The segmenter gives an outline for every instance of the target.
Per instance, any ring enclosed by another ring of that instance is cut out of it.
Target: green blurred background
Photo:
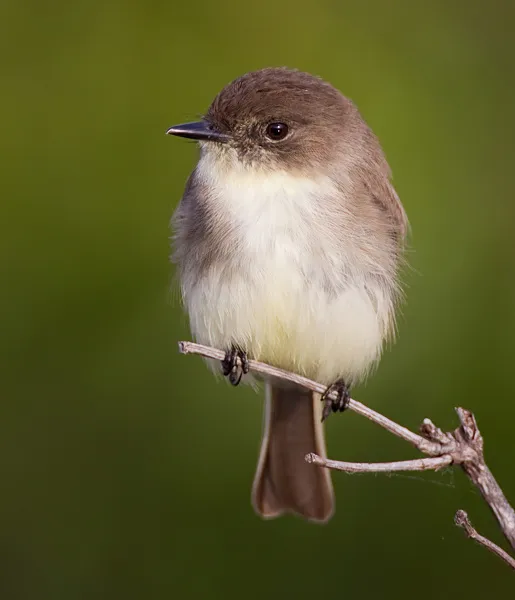
[[[320,74],[353,98],[383,143],[412,225],[411,265],[398,343],[386,354],[378,373],[352,395],[413,429],[427,416],[446,429],[457,425],[453,406],[462,405],[474,410],[486,440],[487,459],[509,498],[515,501],[513,339],[515,332],[515,178],[514,3],[507,0],[418,2],[267,0],[252,5],[239,2],[4,0],[0,6],[1,92],[1,248],[0,591],[1,599],[198,598],[476,598],[509,596],[514,574],[496,558],[467,539],[452,523],[455,510],[463,507],[481,532],[504,544],[492,516],[474,488],[459,471],[395,477],[334,474],[338,512],[327,527],[314,526],[290,517],[264,523],[253,514],[249,500],[261,429],[261,399],[250,389],[235,389],[215,380],[199,358],[178,356],[176,342],[189,336],[168,260],[168,223],[196,157],[195,145],[163,135],[169,125],[198,117],[223,85],[244,72],[268,65],[287,65]],[[329,456],[347,460],[389,460],[417,456],[407,445],[351,413],[328,420]]]

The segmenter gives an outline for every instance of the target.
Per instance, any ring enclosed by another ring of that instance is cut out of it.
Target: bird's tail
[[[320,419],[321,411],[320,396],[299,387],[281,387],[266,383],[266,402],[265,425],[260,456],[252,490],[252,503],[257,513],[265,518],[273,518],[285,512],[296,513],[312,521],[325,522],[331,518],[334,510],[334,494],[329,470],[305,462],[305,455],[312,452],[325,457],[326,453],[323,427]]]

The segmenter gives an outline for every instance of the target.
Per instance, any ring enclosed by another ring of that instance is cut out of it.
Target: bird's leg
[[[324,403],[324,406],[322,416],[322,422],[330,415],[331,411],[335,412],[339,411],[342,412],[347,408],[350,398],[350,388],[341,378],[327,387],[320,400]],[[328,396],[333,392],[337,392],[337,398],[333,399]]]
[[[248,373],[249,369],[248,359],[246,353],[236,346],[232,346],[230,350],[226,351],[225,358],[221,361],[223,374],[224,376],[228,376],[230,383],[235,386],[239,384],[244,374]]]

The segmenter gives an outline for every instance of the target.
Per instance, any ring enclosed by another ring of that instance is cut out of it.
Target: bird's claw
[[[321,400],[324,404],[322,416],[322,422],[329,416],[331,412],[343,412],[348,406],[350,398],[350,389],[343,380],[339,380],[328,386],[322,396]],[[337,396],[334,400],[330,396],[332,392],[336,392]]]
[[[237,347],[233,347],[227,351],[224,358],[221,362],[223,375],[228,377],[231,384],[237,386],[240,382],[244,374],[248,373],[249,367],[248,359],[246,353]]]

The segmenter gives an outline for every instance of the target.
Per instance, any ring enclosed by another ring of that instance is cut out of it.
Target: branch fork
[[[471,412],[463,408],[455,408],[461,425],[452,432],[444,432],[429,419],[424,419],[420,428],[420,435],[398,424],[354,399],[348,401],[348,409],[359,414],[413,445],[427,457],[409,460],[379,463],[362,463],[337,461],[324,458],[312,453],[305,457],[308,463],[331,469],[354,473],[359,473],[437,470],[450,465],[459,465],[480,492],[492,511],[503,533],[513,549],[515,549],[515,513],[485,462],[483,449],[484,443],[475,418]],[[288,381],[322,395],[326,390],[325,386],[301,376],[254,360],[248,360],[249,370],[271,377]],[[497,555],[515,570],[515,559],[501,548],[477,532],[472,526],[465,511],[459,510],[455,516],[455,524],[465,529],[467,535]],[[224,351],[195,343],[184,341],[179,343],[179,351],[184,354],[195,354],[217,360],[223,360],[226,355]],[[326,397],[337,399],[336,391]]]

